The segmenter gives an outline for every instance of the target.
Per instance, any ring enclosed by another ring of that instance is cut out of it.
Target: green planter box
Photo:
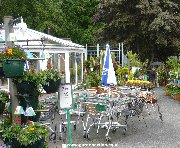
[[[3,66],[3,70],[5,75],[5,77],[10,78],[17,77],[21,77],[23,75],[24,67],[24,61],[20,60],[7,60],[2,62]]]

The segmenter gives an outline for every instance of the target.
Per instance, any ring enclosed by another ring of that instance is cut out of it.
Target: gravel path
[[[92,147],[98,148],[102,148],[106,147],[109,148],[113,147],[122,148],[176,148],[180,147],[180,137],[179,139],[180,133],[180,102],[173,99],[169,96],[165,96],[165,93],[162,86],[154,89],[155,95],[158,99],[158,103],[160,107],[160,110],[163,116],[163,123],[160,119],[156,107],[156,111],[151,111],[150,115],[147,114],[147,111],[143,113],[145,119],[146,125],[142,119],[139,121],[137,117],[133,117],[128,120],[128,127],[127,131],[125,135],[122,134],[122,128],[117,129],[115,133],[110,132],[109,136],[111,137],[111,143],[107,143],[105,139],[105,135],[107,130],[103,129],[99,129],[99,134],[96,134],[96,128],[92,128],[90,135],[90,140],[83,138],[83,128],[82,123],[79,123],[75,132],[72,127],[72,133],[73,143],[78,145],[73,147],[94,148]],[[57,147],[58,148],[62,147],[63,141],[56,141],[56,143],[52,142],[53,141],[49,142],[49,148]],[[57,123],[59,119],[57,117],[56,121]],[[67,137],[66,143],[68,143],[68,139]],[[147,128],[146,126],[147,123]]]
[[[107,130],[103,129],[99,129],[99,134],[96,134],[96,128],[92,128],[90,135],[90,140],[83,138],[83,126],[81,122],[77,125],[77,129],[74,131],[72,126],[72,132],[73,144],[78,144],[72,148],[80,147],[85,148],[109,148],[113,147],[122,148],[180,148],[180,137],[179,139],[180,133],[180,101],[176,101],[169,96],[165,96],[165,93],[162,86],[154,89],[155,95],[158,99],[158,103],[163,117],[163,123],[160,119],[156,107],[156,111],[151,111],[151,115],[148,115],[146,110],[143,112],[145,120],[139,120],[137,117],[133,117],[128,120],[128,127],[125,135],[123,135],[123,128],[117,129],[115,133],[110,132],[109,136],[111,137],[111,143],[107,143],[105,139],[105,135]],[[64,144],[63,140],[57,140],[55,141],[49,141],[49,148],[62,148],[62,144]],[[59,123],[60,119],[59,114],[55,119],[54,123]],[[71,118],[72,120],[77,119],[77,117],[72,116]],[[66,135],[67,139],[65,143],[68,143],[69,143],[68,136]],[[144,121],[147,123],[145,125]]]

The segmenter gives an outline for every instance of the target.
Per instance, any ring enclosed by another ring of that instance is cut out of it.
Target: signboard
[[[60,108],[65,109],[66,108],[70,109],[73,108],[73,103],[72,88],[72,84],[67,83],[65,84],[61,84],[60,87],[60,102],[59,100],[60,104]]]

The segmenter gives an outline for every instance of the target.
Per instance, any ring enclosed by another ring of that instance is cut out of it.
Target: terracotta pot
[[[180,101],[180,94],[176,94],[175,96],[174,94],[174,99]]]
[[[97,91],[98,87],[92,87],[89,89],[96,89]]]

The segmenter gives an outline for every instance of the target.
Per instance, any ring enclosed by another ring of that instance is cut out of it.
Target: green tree
[[[179,39],[180,35],[180,1],[176,0],[124,0],[112,1],[102,0],[99,4],[99,8],[94,18],[95,22],[98,23],[105,22],[101,32],[99,33],[100,41],[105,41],[105,42],[109,41],[114,42],[124,42],[125,46],[127,50],[132,50],[140,55],[142,59],[147,59],[153,60],[153,58],[157,58],[160,60],[164,60],[170,55],[177,54],[180,50],[180,43]]]
[[[13,16],[13,18],[18,18],[16,17],[22,16],[29,28],[35,29],[39,31],[46,32],[48,27],[49,28],[50,28],[53,34],[54,33],[62,31],[58,24],[60,22],[63,22],[63,19],[61,13],[62,13],[60,7],[61,9],[61,4],[59,1],[55,0],[39,0],[41,1],[33,0],[30,1],[26,0],[7,0],[1,2],[1,13],[0,13],[2,20],[4,16],[7,15]],[[57,24],[57,19],[58,21],[58,23]]]
[[[97,2],[96,0],[40,0],[5,0],[0,2],[0,14],[1,22],[3,22],[3,17],[6,15],[14,16],[12,17],[15,18],[22,16],[24,20],[27,24],[29,28],[37,30],[42,32],[49,33],[57,37],[64,38],[69,38],[73,41],[82,44],[93,44],[97,41],[94,35],[98,28],[92,21],[92,18],[96,10]]]

